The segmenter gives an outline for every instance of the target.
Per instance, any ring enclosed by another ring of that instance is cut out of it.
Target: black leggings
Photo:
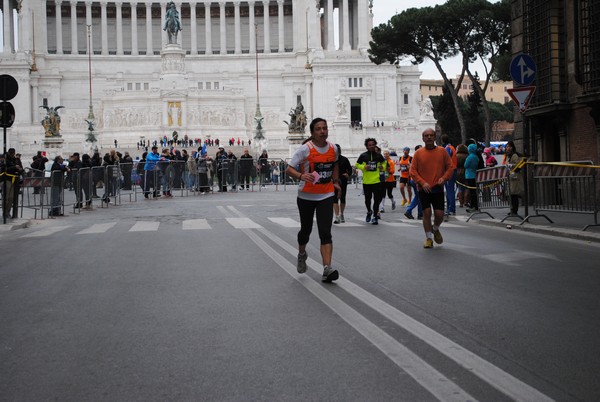
[[[369,212],[375,211],[375,213],[379,213],[379,207],[385,190],[384,189],[381,182],[374,184],[363,184],[363,190],[365,199],[365,203],[366,207]],[[373,209],[371,209],[371,200],[372,196],[374,198]]]
[[[316,217],[320,241],[322,245],[332,243],[331,228],[332,227],[334,195],[324,200],[318,201],[313,201],[297,198],[297,203],[299,211],[301,227],[297,237],[299,245],[306,245],[309,241],[310,235],[312,231],[313,219],[316,209]]]
[[[393,200],[393,191],[396,186],[396,181],[391,182],[387,181],[385,183],[385,190],[387,193],[387,197]],[[382,197],[382,199],[385,198],[385,193]]]

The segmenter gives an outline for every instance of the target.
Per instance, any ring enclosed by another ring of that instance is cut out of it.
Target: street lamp
[[[92,120],[96,118],[95,117],[93,112],[92,97],[92,88],[91,65],[91,55],[92,51],[91,46],[91,25],[87,25],[88,48],[88,65],[89,87],[89,107],[88,120]]]
[[[254,135],[255,143],[258,141],[263,140],[264,138],[262,126],[263,118],[260,110],[259,89],[259,72],[258,53],[258,49],[256,46],[255,53],[256,75],[256,110],[254,119],[256,123],[255,136]],[[258,24],[255,24],[255,43],[258,44]]]

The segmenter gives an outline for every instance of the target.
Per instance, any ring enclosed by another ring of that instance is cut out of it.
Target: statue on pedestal
[[[168,44],[176,44],[178,32],[182,30],[178,12],[175,3],[172,1],[168,4],[165,19],[165,24],[163,30],[168,33]]]
[[[290,122],[284,121],[288,126],[288,133],[304,133],[307,122],[306,113],[303,106],[301,102],[298,102],[296,109],[292,108],[289,113],[290,118]]]
[[[336,97],[335,95],[336,109],[336,118],[341,119],[347,119],[347,104],[345,99],[341,95],[337,95]]]
[[[57,111],[61,108],[64,108],[64,106],[51,107],[45,106],[40,106],[40,108],[44,108],[46,110],[47,114],[41,122],[41,125],[45,128],[45,137],[60,137],[60,128],[61,118]]]

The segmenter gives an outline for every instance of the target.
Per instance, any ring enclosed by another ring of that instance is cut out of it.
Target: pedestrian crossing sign
[[[535,86],[525,86],[527,87],[522,87],[507,89],[507,92],[511,98],[515,103],[521,112],[523,112],[527,109],[530,102],[535,92],[536,88]]]

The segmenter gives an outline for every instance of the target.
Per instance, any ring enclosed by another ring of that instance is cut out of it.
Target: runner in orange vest
[[[380,210],[380,212],[385,212],[384,207],[386,196],[391,199],[391,207],[394,211],[396,207],[396,203],[393,197],[393,190],[396,185],[396,179],[394,175],[395,171],[395,165],[393,161],[390,156],[390,151],[387,149],[383,151],[383,155],[387,163],[385,173],[385,179],[384,188],[382,196],[382,200]]]
[[[411,203],[412,197],[412,187],[408,185],[409,181],[409,174],[410,166],[412,162],[412,157],[409,155],[410,149],[409,147],[404,147],[402,156],[398,162],[400,175],[400,191],[403,198],[401,205],[404,206]],[[406,197],[405,192],[405,188],[407,188],[408,198]]]
[[[332,240],[331,231],[333,216],[334,190],[341,192],[339,181],[338,153],[336,146],[327,141],[328,135],[327,121],[321,118],[315,118],[310,124],[311,138],[294,153],[286,171],[287,175],[300,181],[297,200],[301,226],[298,236],[299,251],[297,261],[297,272],[304,273],[307,269],[307,257],[306,248],[312,229],[315,212],[321,246],[320,249],[323,265],[322,281],[329,283],[339,278],[339,272],[331,266],[332,258]]]

